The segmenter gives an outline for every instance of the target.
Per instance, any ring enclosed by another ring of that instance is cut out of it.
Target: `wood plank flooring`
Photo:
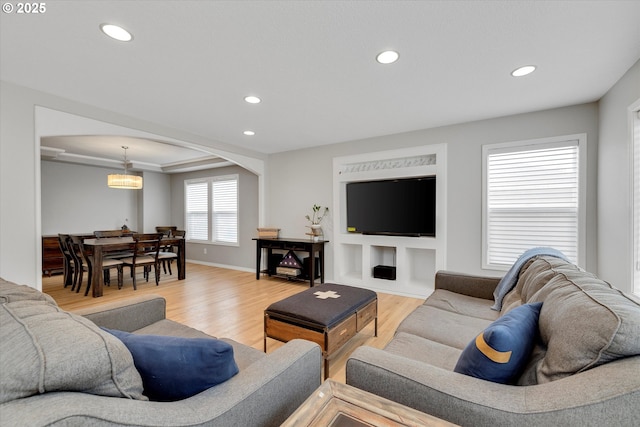
[[[43,291],[53,297],[62,309],[71,311],[104,303],[124,299],[135,294],[160,294],[167,300],[167,318],[187,325],[217,337],[226,337],[263,351],[263,310],[272,303],[307,289],[309,284],[264,276],[259,281],[255,280],[255,273],[246,272],[188,263],[186,280],[178,281],[176,272],[171,276],[162,273],[159,287],[153,281],[145,282],[140,272],[137,281],[138,290],[134,291],[127,271],[123,288],[119,291],[116,285],[104,287],[104,296],[99,298],[85,297],[86,276],[81,293],[70,292],[70,288],[63,288],[62,274],[43,278]],[[356,335],[333,359],[329,369],[331,378],[339,382],[345,382],[345,365],[349,355],[359,346],[364,345],[381,348],[388,343],[399,323],[424,300],[378,293],[378,337],[373,337],[374,330],[373,322]],[[284,344],[275,340],[267,339],[267,353]]]

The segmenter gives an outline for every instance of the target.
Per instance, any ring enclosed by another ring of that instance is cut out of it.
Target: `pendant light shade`
[[[128,163],[126,155],[126,151],[129,147],[121,146],[125,150],[124,159],[124,174],[108,174],[108,187],[112,188],[121,189],[143,189],[143,179],[141,176],[133,175],[128,175],[127,172]]]

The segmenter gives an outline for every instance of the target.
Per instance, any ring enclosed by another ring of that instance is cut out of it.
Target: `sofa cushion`
[[[213,338],[194,338],[174,337],[158,335],[139,335],[121,331],[105,329],[123,342],[132,354],[135,365],[141,375],[144,386],[144,393],[153,401],[172,401],[184,399],[192,396],[227,380],[238,373],[238,368],[234,360],[233,347],[229,344]]]
[[[522,268],[518,280],[513,290],[504,297],[501,313],[503,315],[515,307],[525,304],[531,300],[532,296],[548,283],[557,273],[557,269],[572,269],[576,271],[581,271],[578,267],[559,258],[551,256],[540,256],[530,259]]]
[[[89,320],[65,311],[45,300],[20,300],[0,305],[0,363],[3,369],[0,390],[0,403],[51,391],[74,391],[106,396],[145,400],[141,378],[134,366],[131,354],[119,340],[101,330]]]
[[[26,300],[30,300],[43,301],[55,306],[57,305],[54,299],[49,295],[41,292],[31,287],[24,285],[18,285],[0,278],[0,303],[12,302]]]
[[[456,362],[459,358],[462,350],[452,347],[430,340],[406,333],[401,332],[396,334],[390,342],[385,346],[384,350],[389,353],[404,357],[444,369],[450,371],[454,369]]]
[[[449,346],[462,350],[473,339],[482,331],[492,323],[492,321],[473,317],[426,305],[422,305],[418,307],[401,322],[396,331],[397,332],[404,332],[434,341]]]
[[[492,321],[496,320],[501,314],[491,308],[493,301],[474,297],[441,289],[436,289],[423,304],[426,305],[455,313]]]
[[[527,367],[527,370],[534,370],[536,374],[525,372],[527,378],[535,378],[535,382],[542,383],[553,381],[600,365],[621,358],[640,354],[640,305],[618,290],[591,274],[568,265],[554,267],[556,274],[550,281],[530,298],[530,302],[545,301],[540,316],[539,325],[542,343],[537,350],[536,362]]]
[[[494,322],[465,347],[454,369],[455,372],[494,382],[506,384],[516,382],[527,362],[538,337],[538,319],[542,303],[523,305],[514,309]]]

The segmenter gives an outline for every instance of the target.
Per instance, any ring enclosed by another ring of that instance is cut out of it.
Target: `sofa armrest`
[[[97,306],[73,311],[74,313],[85,317],[101,327],[131,332],[165,319],[166,315],[166,301],[162,296],[150,294],[132,297],[125,300],[109,303],[101,304]]]
[[[153,426],[245,426],[249,427],[278,426],[306,400],[321,385],[321,350],[317,344],[302,340],[292,340],[249,366],[227,381],[184,400],[173,402],[152,402],[100,396],[85,393],[63,392],[52,392],[16,400],[0,405],[2,424],[32,426],[40,425]]]
[[[360,347],[354,351],[347,362],[346,371],[346,383],[353,386],[460,425],[487,425],[496,426],[529,425],[533,426],[550,425],[586,426],[591,425],[634,425],[640,417],[640,378],[635,374],[640,368],[640,356],[619,360],[554,382],[532,386],[515,386],[493,383],[443,369],[370,347]]]
[[[497,277],[491,277],[471,275],[447,271],[437,271],[435,278],[435,289],[441,289],[478,298],[493,300],[493,293],[501,278]]]

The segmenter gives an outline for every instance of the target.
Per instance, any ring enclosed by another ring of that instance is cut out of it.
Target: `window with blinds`
[[[215,243],[234,244],[238,242],[238,175],[230,175],[185,181],[185,215],[187,227],[187,239],[211,242]]]
[[[226,179],[214,180],[212,184],[213,204],[212,202],[213,222],[213,240],[218,242],[235,243],[238,241],[238,185],[237,179]]]
[[[209,232],[209,217],[208,210],[209,190],[208,192],[209,185],[207,181],[200,182],[186,181],[185,186],[186,224],[187,234],[186,236],[187,240],[208,240]]]
[[[580,260],[582,239],[581,234],[583,217],[580,184],[580,139],[561,139],[557,141],[550,140],[490,145],[483,147],[484,168],[483,238],[483,263],[485,268],[505,269],[511,266],[523,252],[534,247],[552,247],[562,252],[576,265]]]

